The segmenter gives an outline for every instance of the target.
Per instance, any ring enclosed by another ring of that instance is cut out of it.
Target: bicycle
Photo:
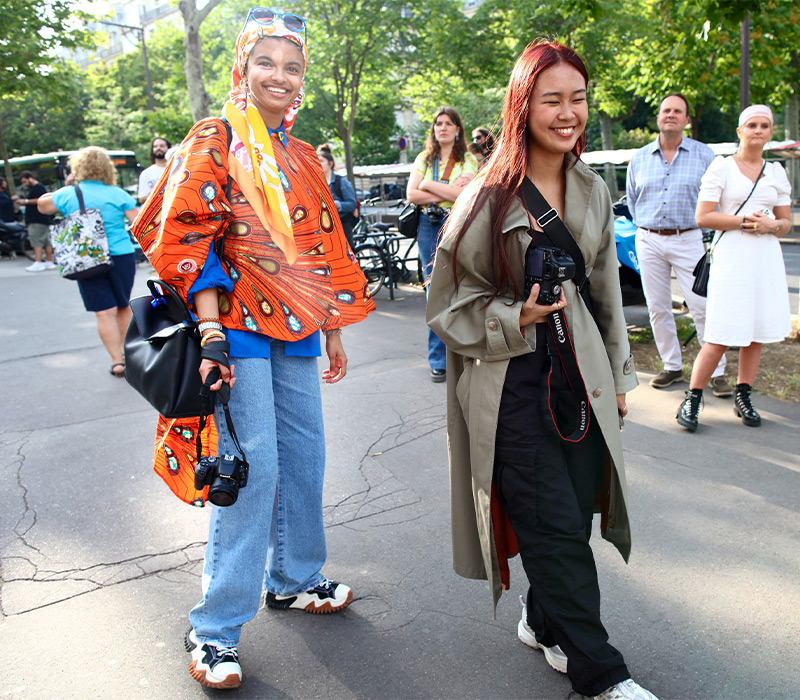
[[[368,223],[363,215],[353,230],[354,253],[359,264],[367,279],[369,292],[373,297],[386,284],[389,290],[391,300],[394,300],[394,290],[400,282],[409,282],[414,274],[408,266],[411,262],[418,282],[422,280],[421,268],[418,257],[414,249],[417,239],[410,239],[396,233],[390,233],[391,225],[383,222]],[[407,243],[403,251],[403,243]]]

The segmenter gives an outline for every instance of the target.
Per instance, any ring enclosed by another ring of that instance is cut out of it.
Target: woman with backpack
[[[353,229],[358,219],[355,213],[357,206],[357,200],[354,189],[348,180],[334,172],[335,161],[333,156],[328,148],[318,148],[317,152],[322,169],[334,200],[345,235],[351,248],[354,248],[353,237]]]

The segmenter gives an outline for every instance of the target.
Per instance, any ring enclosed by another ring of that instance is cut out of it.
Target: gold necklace
[[[741,156],[737,158],[738,162],[749,169],[753,172],[760,172],[763,165],[763,159],[760,159],[758,167],[752,166],[742,160]]]

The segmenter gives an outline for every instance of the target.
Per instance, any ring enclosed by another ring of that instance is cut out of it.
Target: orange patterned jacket
[[[224,237],[219,259],[234,284],[233,292],[219,291],[220,320],[226,328],[254,331],[276,339],[294,342],[320,329],[333,329],[363,320],[375,308],[364,277],[345,238],[330,190],[326,182],[313,147],[288,135],[287,147],[274,137],[273,148],[291,217],[298,258],[291,265],[265,229],[234,179],[227,198],[229,149],[225,124],[219,117],[198,121],[181,144],[131,229],[160,278],[172,285],[185,298],[203,268],[211,246]],[[155,469],[181,500],[202,506],[205,493],[193,490],[195,419],[168,420],[160,416],[156,438]],[[177,186],[162,227],[162,204],[171,197],[166,188],[170,177]],[[216,434],[212,421],[203,443],[215,454]]]

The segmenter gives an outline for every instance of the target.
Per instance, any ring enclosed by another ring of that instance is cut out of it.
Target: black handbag
[[[412,238],[416,239],[418,235],[421,207],[407,201],[398,218],[397,227],[401,235],[408,238]]]
[[[707,297],[710,272],[714,249],[725,232],[719,231],[709,248],[701,257],[696,264],[693,271],[695,279],[692,286],[692,291],[699,296],[703,297]],[[738,206],[734,216],[740,212],[744,205],[751,197],[764,171],[766,164],[766,160],[747,198]]]
[[[161,280],[148,280],[147,284],[151,294],[131,299],[132,318],[125,337],[125,379],[139,393],[165,418],[182,418],[203,416],[212,413],[214,391],[205,399],[201,398],[202,381],[198,370],[201,362],[200,334],[185,302],[171,286]]]

